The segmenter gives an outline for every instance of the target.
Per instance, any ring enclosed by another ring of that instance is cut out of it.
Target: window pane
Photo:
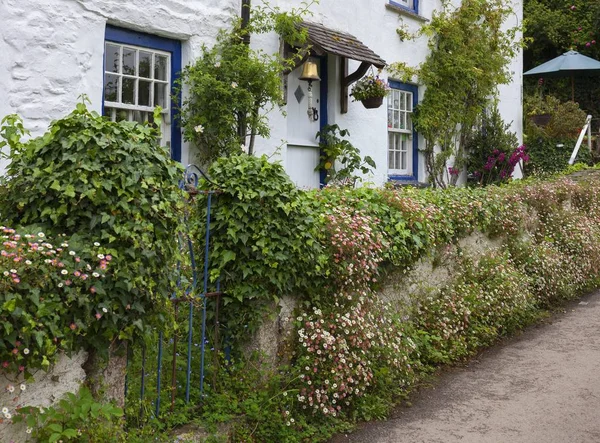
[[[167,84],[159,83],[155,83],[154,88],[155,86],[154,95],[154,106],[160,106],[163,108],[167,108],[167,104],[166,106],[167,101],[166,97],[167,93]]]
[[[135,97],[134,93],[135,89],[135,79],[123,77],[122,80],[122,103],[135,104]]]
[[[149,113],[148,112],[140,111],[133,111],[133,121],[135,121],[139,123],[143,123],[147,121],[148,121],[148,117]]]
[[[118,102],[118,88],[119,76],[111,74],[105,74],[104,81],[104,97],[105,101]]]
[[[143,51],[139,51],[139,77],[150,78],[151,76],[152,53],[147,52]]]
[[[138,91],[138,105],[143,106],[151,106],[150,99],[150,89],[152,84],[153,83],[149,81],[139,80]]]
[[[117,110],[115,119],[117,122],[122,121],[127,121],[128,119],[128,111],[124,110]]]
[[[123,48],[123,54],[122,61],[123,59],[122,74],[135,75],[135,56],[136,50],[124,47]]]
[[[405,101],[406,95],[403,93],[401,93],[400,100],[400,110],[406,110]]]
[[[407,168],[407,152],[401,152],[401,158],[400,165],[399,169],[406,170]]]
[[[412,131],[412,116],[409,112],[407,115],[407,125],[406,129],[407,129]]]
[[[106,71],[118,73],[119,71],[119,58],[120,60],[119,53],[120,49],[119,46],[108,44],[106,44],[105,49],[105,69]]]
[[[400,123],[399,121],[400,115],[399,111],[394,111],[394,115],[393,128],[398,128],[400,127]]]
[[[408,93],[407,96],[407,110],[411,112],[413,111],[413,98],[412,93]]]
[[[167,80],[167,56],[157,55],[155,57],[155,65],[154,78],[158,80]]]

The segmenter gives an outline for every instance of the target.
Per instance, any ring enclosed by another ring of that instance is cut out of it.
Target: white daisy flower
[[[30,351],[28,350],[30,349],[26,348],[23,350],[24,355],[28,355]]]
[[[76,252],[72,250],[70,252],[69,250],[69,255],[74,256],[76,255]]]
[[[61,270],[61,274],[63,275],[67,275],[68,273],[68,271],[66,269],[62,269],[64,270]]]
[[[1,411],[2,411],[2,414],[5,414],[9,412],[9,409],[7,407],[3,407]]]
[[[97,258],[101,259],[101,260],[105,258],[106,257],[102,254],[98,254],[97,257]]]
[[[93,243],[95,247],[99,247],[100,245],[100,243],[99,242],[95,242]]]
[[[42,232],[40,232],[37,234],[39,238],[44,238],[45,236],[46,235]]]
[[[20,390],[23,391],[27,390],[26,389],[26,385],[25,384],[21,384],[20,386]]]

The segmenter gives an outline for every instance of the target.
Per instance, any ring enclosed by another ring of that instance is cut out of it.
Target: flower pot
[[[377,108],[381,106],[383,102],[383,97],[371,97],[361,100],[361,101],[364,107],[368,109],[372,109]]]
[[[530,117],[530,121],[538,126],[543,127],[547,126],[549,123],[552,117],[552,115],[548,113],[544,113],[546,114],[541,114],[531,115]]]

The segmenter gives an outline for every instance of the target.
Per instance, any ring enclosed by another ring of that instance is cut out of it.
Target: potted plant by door
[[[388,94],[389,88],[386,82],[373,74],[366,76],[357,81],[352,90],[353,101],[361,101],[365,108],[370,109],[377,108],[381,106],[383,102],[383,98]]]

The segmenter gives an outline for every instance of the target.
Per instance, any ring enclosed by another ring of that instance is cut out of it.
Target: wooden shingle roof
[[[347,33],[333,30],[319,24],[304,21],[299,26],[308,30],[308,39],[314,50],[320,54],[328,53],[348,58],[357,61],[369,63],[379,68],[385,67],[386,63],[382,58],[352,35]]]

